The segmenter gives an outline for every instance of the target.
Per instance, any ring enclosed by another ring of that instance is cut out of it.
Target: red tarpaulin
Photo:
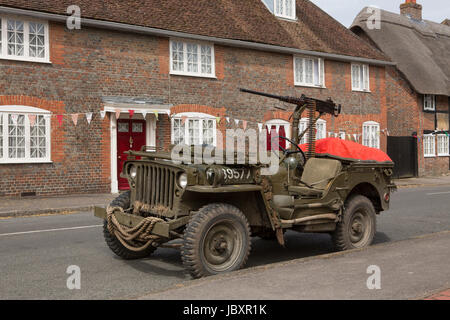
[[[324,138],[326,139],[321,139],[316,142],[316,154],[324,155],[328,155],[332,157],[337,157],[346,159],[363,160],[369,160],[381,162],[392,161],[388,155],[382,151],[376,148],[367,147],[352,141],[343,140],[338,138]],[[307,144],[300,145],[301,149],[305,152],[307,151]]]

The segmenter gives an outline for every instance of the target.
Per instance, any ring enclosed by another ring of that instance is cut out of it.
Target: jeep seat
[[[329,159],[311,158],[306,162],[301,179],[300,186],[293,186],[289,187],[289,191],[291,191],[307,197],[322,197],[332,179],[333,179],[338,175],[342,168],[341,162],[337,160]]]

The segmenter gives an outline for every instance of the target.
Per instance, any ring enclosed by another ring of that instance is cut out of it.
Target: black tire
[[[248,220],[240,210],[232,205],[220,203],[216,203],[207,205],[201,208],[198,213],[193,216],[187,226],[184,233],[184,239],[181,253],[183,264],[190,273],[193,278],[200,278],[205,276],[234,271],[242,268],[247,261],[251,248],[251,234]]]
[[[150,245],[147,249],[140,252],[136,252],[128,249],[122,245],[122,243],[113,235],[108,231],[107,222],[105,219],[103,229],[104,238],[109,248],[118,256],[123,259],[128,260],[139,259],[147,257],[153,253],[157,249]],[[130,205],[130,190],[121,194],[109,204],[111,205],[109,206],[120,207],[124,209],[128,209]]]
[[[376,232],[376,213],[373,204],[367,197],[360,195],[355,195],[348,199],[346,202],[344,213],[342,219],[337,225],[335,230],[332,234],[332,239],[337,250],[341,251],[359,248],[363,248],[369,246],[372,242]]]

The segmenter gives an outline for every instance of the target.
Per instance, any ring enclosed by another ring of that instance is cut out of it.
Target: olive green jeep
[[[128,179],[130,190],[121,194],[106,209],[95,207],[95,216],[104,219],[104,236],[107,244],[114,253],[125,259],[135,259],[147,257],[159,247],[180,248],[184,266],[194,278],[233,271],[243,267],[250,253],[252,236],[276,240],[284,246],[284,230],[313,233],[329,233],[338,251],[364,247],[371,244],[376,230],[376,215],[389,208],[390,194],[396,187],[391,180],[393,162],[360,161],[315,155],[314,127],[317,120],[326,113],[338,116],[341,108],[329,100],[323,101],[303,96],[299,98],[281,97],[241,89],[241,91],[262,95],[298,105],[293,113],[292,140],[280,137],[290,142],[290,149],[280,148],[278,170],[272,175],[262,175],[263,169],[268,165],[259,162],[252,164],[193,164],[174,162],[170,153],[148,151],[145,147],[140,151],[128,151],[129,159],[123,166],[122,176]],[[308,111],[310,122],[306,131],[300,134],[298,124],[304,111]],[[301,137],[308,132],[308,147],[305,153],[298,145]]]

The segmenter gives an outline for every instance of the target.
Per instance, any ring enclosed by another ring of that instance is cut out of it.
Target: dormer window
[[[274,0],[274,12],[276,16],[283,18],[292,19],[296,19],[296,1],[294,0]]]

